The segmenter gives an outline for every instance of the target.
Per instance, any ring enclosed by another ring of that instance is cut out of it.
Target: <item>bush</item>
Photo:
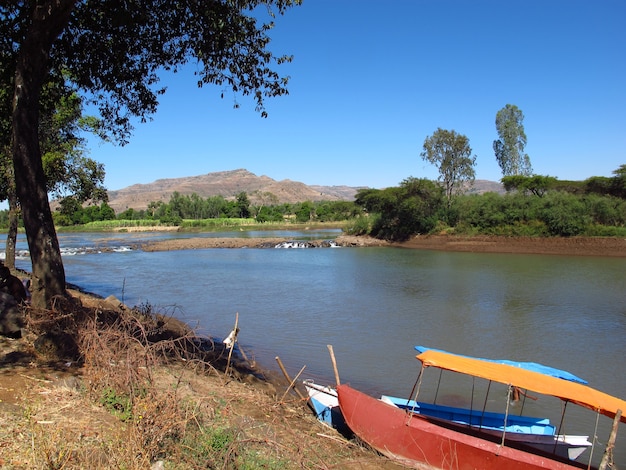
[[[626,202],[622,199],[608,196],[588,195],[583,199],[586,209],[595,224],[620,227],[626,225]]]
[[[159,222],[164,225],[170,225],[179,226],[182,224],[183,220],[179,215],[167,214],[165,215],[164,215],[159,218]]]
[[[562,193],[551,193],[548,197],[544,198],[545,204],[541,215],[541,219],[546,225],[550,235],[557,236],[573,236],[582,234],[590,223],[590,217],[586,214],[585,206],[580,198],[570,194]]]
[[[358,236],[363,235],[368,235],[370,232],[370,216],[361,216],[354,219],[346,226],[344,230],[347,234],[352,235]]]

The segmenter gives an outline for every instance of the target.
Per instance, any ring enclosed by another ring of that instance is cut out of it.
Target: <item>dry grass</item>
[[[82,303],[75,299],[62,299],[51,311],[30,311],[26,338],[14,341],[2,340],[0,347],[5,356],[0,365],[0,468],[15,469],[182,469],[219,468],[223,469],[292,468],[398,468],[393,464],[354,444],[317,422],[301,400],[291,393],[283,398],[286,385],[266,380],[262,373],[237,357],[228,375],[224,374],[228,355],[221,344],[199,337],[172,318],[155,315],[147,305],[135,310],[105,308],[101,305]]]

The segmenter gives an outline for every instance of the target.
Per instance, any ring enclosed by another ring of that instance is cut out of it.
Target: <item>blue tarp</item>
[[[430,348],[422,346],[415,346],[415,350],[422,353],[428,350],[432,350],[469,358],[490,362],[508,365],[528,370],[561,379],[583,384],[587,384],[587,381],[572,374],[566,371],[554,368],[537,363],[531,362],[521,362],[506,360],[499,360],[480,358],[476,358],[469,356],[461,355],[444,351],[440,349]]]

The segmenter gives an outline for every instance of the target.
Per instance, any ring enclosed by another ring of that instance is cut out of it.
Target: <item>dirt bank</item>
[[[121,332],[114,327],[119,321],[99,333],[83,352],[84,363],[54,358],[37,348],[34,335],[26,329],[22,339],[12,340],[0,336],[0,468],[23,469],[49,468],[82,469],[125,468],[131,470],[162,468],[293,468],[397,469],[401,467],[324,426],[316,419],[304,400],[288,389],[286,380],[255,368],[253,361],[237,359],[238,367],[224,372],[225,352],[208,363],[169,354],[166,360],[153,363],[148,360],[158,343],[141,347],[134,331],[129,348],[116,360],[106,360],[105,369],[98,368],[95,354],[107,358],[120,347]],[[148,376],[144,390],[124,416],[123,395],[94,395],[94,379],[107,383],[116,377],[124,379],[132,369]],[[124,311],[115,299],[101,299],[71,289],[71,295],[80,300],[83,307],[93,309],[91,315],[104,318]],[[174,338],[189,331],[185,325],[174,319],[166,320],[161,328],[165,332],[174,332]],[[213,347],[220,349],[221,342],[215,342]]]
[[[150,396],[134,405],[132,419],[122,420],[108,408],[105,399],[88,395],[92,376],[103,380],[104,374],[95,377],[90,361],[53,360],[34,347],[35,337],[27,332],[24,338],[15,340],[0,337],[0,468],[24,469],[39,468],[126,468],[130,470],[149,468],[155,463],[155,455],[169,468],[202,468],[185,466],[176,452],[153,451],[163,445],[164,437],[175,436],[183,441],[177,448],[183,453],[185,441],[175,425],[180,421],[195,423],[197,416],[204,415],[203,433],[208,429],[215,445],[219,443],[225,429],[232,440],[229,447],[221,453],[213,448],[199,458],[225,459],[214,463],[215,467],[226,468],[235,453],[253,449],[257,458],[264,458],[265,467],[297,468],[396,469],[400,467],[323,426],[317,421],[302,399],[287,390],[286,381],[262,380],[264,372],[227,374],[216,365],[204,369],[194,368],[190,361],[172,359],[151,369]],[[521,238],[495,237],[420,236],[403,243],[390,243],[366,237],[340,236],[335,241],[337,245],[347,247],[390,246],[400,248],[475,252],[480,253],[513,253],[626,257],[626,240],[615,238]],[[159,242],[141,247],[147,251],[188,249],[272,246],[288,240],[277,238],[253,239],[215,238],[194,238]],[[72,290],[72,296],[80,298],[83,307],[93,309],[93,318],[118,310],[121,305],[114,299],[100,299]],[[124,360],[106,363],[107,369],[123,371]],[[162,328],[186,331],[185,326],[171,318],[174,328],[165,322]],[[72,314],[61,309],[52,316],[72,318]],[[198,448],[205,438],[188,447]],[[195,427],[180,428],[189,432]],[[297,371],[289,371],[294,377]]]
[[[550,255],[592,256],[626,257],[626,239],[622,238],[596,237],[574,237],[566,238],[558,237],[550,238],[528,237],[474,236],[474,237],[429,235],[427,236],[417,236],[406,242],[393,244],[395,246],[406,248],[451,251],[457,251],[481,253],[545,254]]]
[[[487,253],[547,254],[554,255],[591,256],[626,257],[626,239],[622,238],[595,237],[547,238],[523,237],[471,236],[473,237],[440,235],[417,236],[405,242],[393,243],[369,237],[360,237],[343,235],[332,241],[338,246],[347,247],[389,246],[402,248]],[[263,248],[272,247],[291,240],[280,238],[188,238],[152,242],[138,247],[146,251],[163,251],[187,249],[225,248]],[[327,245],[328,240],[308,242],[315,247]]]

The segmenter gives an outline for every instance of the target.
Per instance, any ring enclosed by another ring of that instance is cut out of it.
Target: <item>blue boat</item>
[[[421,402],[383,395],[381,400],[406,410],[419,414],[481,429],[489,429],[514,433],[522,433],[554,436],[556,432],[556,427],[550,423],[550,419],[537,417],[510,415],[506,416],[502,413],[492,412],[485,412],[463,408],[459,408]]]
[[[313,409],[317,417],[322,423],[335,429],[339,432],[345,435],[349,435],[350,431],[339,408],[338,398],[336,390],[332,387],[315,384],[312,380],[309,379],[302,381],[309,396],[309,403]]]

